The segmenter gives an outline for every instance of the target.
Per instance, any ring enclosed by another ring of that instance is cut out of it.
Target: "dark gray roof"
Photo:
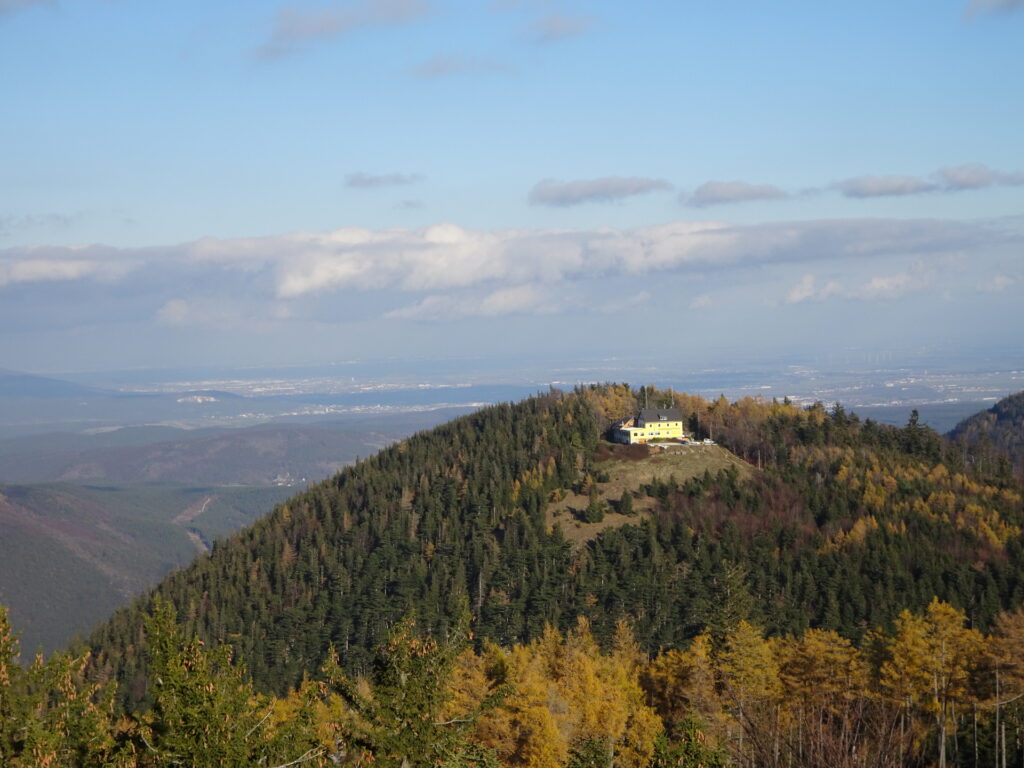
[[[674,408],[648,409],[641,409],[639,419],[642,422],[646,423],[662,421],[682,421],[683,417],[679,408]]]

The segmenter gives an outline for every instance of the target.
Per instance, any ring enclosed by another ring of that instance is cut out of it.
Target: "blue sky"
[[[131,0],[0,0],[0,367],[47,371],[170,365],[316,363],[357,357],[594,354],[621,348],[694,361],[718,352],[845,348],[948,349],[951,358],[984,344],[1003,345],[1020,364],[1024,295],[1024,52],[1024,3],[1019,0],[830,3],[367,0],[310,3]]]

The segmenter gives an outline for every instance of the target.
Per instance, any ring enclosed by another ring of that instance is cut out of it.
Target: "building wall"
[[[684,435],[681,421],[667,421],[663,422],[654,422],[642,427],[632,427],[619,430],[620,438],[622,442],[631,444],[644,443],[650,440],[667,439],[682,439]]]

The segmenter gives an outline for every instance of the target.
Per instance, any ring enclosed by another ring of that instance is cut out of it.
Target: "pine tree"
[[[628,490],[624,490],[620,499],[618,507],[618,513],[625,515],[631,515],[634,513],[633,502],[633,494]]]
[[[231,647],[223,644],[208,650],[198,638],[189,638],[178,625],[174,608],[167,601],[157,600],[146,624],[149,659],[151,708],[138,718],[138,726],[134,734],[139,766],[165,766],[180,765],[240,767],[262,763],[274,765],[294,760],[307,761],[324,753],[310,735],[308,745],[297,745],[289,738],[284,745],[274,742],[268,723],[273,715],[271,703],[254,692],[243,667],[231,665]]]
[[[9,621],[7,608],[0,604],[0,766],[13,760],[17,748],[19,724],[24,716],[23,708],[24,704],[20,697],[17,685],[20,679],[22,670],[17,662],[18,654],[18,643]]]
[[[492,753],[475,745],[469,736],[483,709],[494,704],[485,698],[477,710],[453,715],[444,711],[452,692],[449,683],[456,661],[469,639],[469,616],[465,613],[446,641],[437,641],[417,634],[415,620],[408,616],[393,627],[387,642],[378,648],[371,678],[365,688],[343,674],[335,658],[326,669],[331,686],[353,713],[347,732],[342,734],[343,749],[362,750],[383,768],[435,768],[439,764],[497,765]]]

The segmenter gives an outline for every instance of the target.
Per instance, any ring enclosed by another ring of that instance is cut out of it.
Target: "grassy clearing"
[[[624,491],[636,491],[655,480],[668,481],[672,476],[679,484],[708,470],[712,475],[731,466],[737,467],[742,475],[747,475],[756,470],[720,445],[675,445],[666,449],[643,446],[629,446],[603,443],[593,457],[595,472],[608,473],[608,482],[597,483],[600,498],[615,508]],[[634,515],[624,515],[614,511],[606,512],[601,522],[588,523],[578,519],[577,514],[588,507],[589,497],[569,492],[562,500],[548,504],[547,515],[548,526],[560,525],[566,538],[579,546],[597,537],[600,532],[630,523],[635,524],[648,517],[656,504],[654,499],[642,496],[633,500]]]

